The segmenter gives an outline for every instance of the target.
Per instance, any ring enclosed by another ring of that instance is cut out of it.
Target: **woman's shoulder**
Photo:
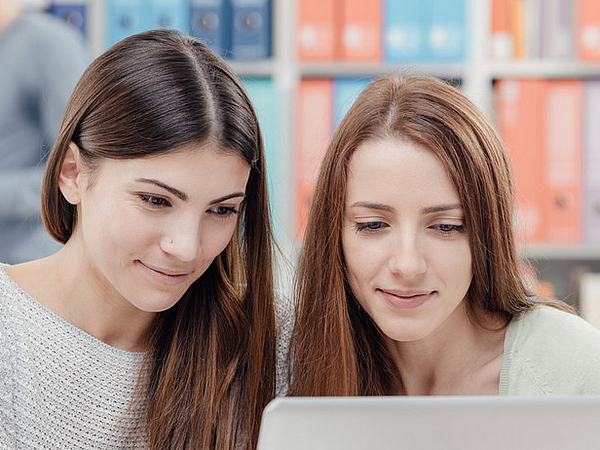
[[[514,317],[508,327],[506,334],[503,367],[501,378],[501,392],[503,389],[503,381],[509,385],[504,387],[508,394],[579,394],[583,393],[600,394],[600,331],[577,315],[546,305],[540,305]]]
[[[600,351],[600,330],[595,327],[576,314],[572,313],[547,305],[539,305],[534,308],[514,317],[508,329],[514,328],[518,332],[517,336],[531,340],[536,338],[552,340],[559,344],[563,344],[568,346],[581,340],[588,342],[590,346],[597,347]]]

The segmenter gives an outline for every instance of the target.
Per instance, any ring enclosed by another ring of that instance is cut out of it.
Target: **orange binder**
[[[380,61],[382,57],[382,11],[381,0],[343,0],[342,13],[341,39],[342,59],[350,61]]]
[[[583,230],[583,214],[582,201],[583,169],[582,165],[583,153],[583,82],[579,80],[548,80],[544,113],[544,171],[545,201],[544,205],[546,241],[550,243],[565,244],[573,244],[582,242]]]
[[[328,61],[339,59],[340,49],[340,26],[339,22],[340,8],[340,2],[343,0],[301,0],[298,2],[297,45],[298,56],[300,60],[307,61]]]
[[[303,79],[300,83],[298,93],[298,114],[297,119],[298,127],[296,149],[296,171],[295,175],[296,187],[296,209],[295,213],[296,237],[302,240],[304,232],[320,164],[332,134],[333,108],[333,82],[329,79]]]
[[[577,33],[577,46],[579,59],[588,61],[596,61],[600,60],[600,2],[597,0],[579,0],[578,10]]]
[[[517,191],[516,229],[519,241],[529,243],[539,243],[545,241],[545,230],[546,222],[543,208],[545,197],[543,181],[543,154],[544,114],[540,113],[540,107],[544,102],[547,85],[545,80],[535,79],[507,79],[498,81],[495,86],[498,128],[510,154]]]
[[[527,42],[525,25],[526,21],[526,5],[525,0],[509,0],[510,27],[514,45],[513,50],[513,58],[518,59],[525,58],[527,55]]]
[[[514,54],[514,37],[512,33],[510,9],[509,0],[492,0],[492,56],[496,59],[512,59]]]

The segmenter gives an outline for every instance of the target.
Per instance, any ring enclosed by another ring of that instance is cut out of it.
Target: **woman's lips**
[[[151,266],[139,261],[140,264],[145,270],[148,273],[154,278],[164,284],[171,285],[179,284],[187,278],[191,272],[177,271]]]
[[[436,291],[427,291],[421,290],[417,291],[413,290],[394,290],[378,289],[378,291],[386,301],[394,307],[398,308],[407,309],[417,308],[432,298],[436,293]]]

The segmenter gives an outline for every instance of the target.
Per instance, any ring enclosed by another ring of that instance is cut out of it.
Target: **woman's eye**
[[[375,232],[386,226],[387,225],[383,222],[379,222],[376,221],[372,222],[360,222],[355,224],[354,227],[357,232],[365,231],[368,232]]]
[[[170,206],[170,203],[165,199],[164,198],[148,194],[139,194],[140,199],[151,207],[154,208],[158,208],[168,206]]]
[[[232,215],[240,214],[239,213],[239,212],[236,208],[228,206],[217,206],[213,208],[210,211],[218,216],[225,217]]]
[[[435,228],[442,232],[443,234],[464,233],[465,230],[463,225],[445,224],[437,224],[439,225],[435,225]]]

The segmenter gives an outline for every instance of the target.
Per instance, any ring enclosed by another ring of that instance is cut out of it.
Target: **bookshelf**
[[[272,0],[272,55],[269,59],[249,62],[232,60],[230,65],[242,78],[268,78],[272,81],[276,95],[276,107],[279,112],[276,135],[265,136],[277,150],[279,175],[271,188],[277,192],[278,204],[274,205],[274,218],[279,244],[290,261],[294,261],[298,248],[298,240],[295,236],[295,156],[298,134],[297,92],[303,79],[370,78],[396,72],[407,72],[434,76],[458,81],[463,92],[496,123],[496,110],[494,85],[497,80],[514,78],[527,79],[576,79],[587,80],[600,79],[600,62],[583,62],[576,59],[553,59],[531,58],[496,60],[492,54],[492,20],[493,0],[465,0],[466,22],[465,57],[460,62],[438,63],[409,63],[330,61],[322,62],[310,62],[299,60],[297,48],[297,24],[300,0]],[[534,264],[542,278],[556,283],[556,293],[559,298],[569,297],[573,289],[568,275],[572,267],[583,265],[600,272],[600,245],[572,244],[528,244],[520,247],[520,253]],[[88,36],[93,54],[98,56],[106,47],[106,0],[83,0],[88,7]]]

